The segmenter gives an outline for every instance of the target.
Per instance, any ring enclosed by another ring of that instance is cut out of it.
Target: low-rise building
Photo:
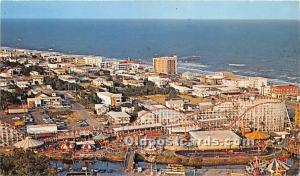
[[[241,139],[238,135],[233,132],[229,130],[220,130],[216,131],[193,131],[189,132],[192,142],[197,145],[199,150],[213,150],[232,149],[236,149],[240,147],[241,143]]]
[[[107,115],[111,124],[116,125],[120,125],[129,124],[130,122],[130,115],[124,112],[119,112],[111,111],[107,113]]]
[[[100,78],[97,78],[93,80],[92,79],[92,84],[95,86],[104,86],[102,85],[106,86],[111,87],[113,86],[113,81],[109,81],[105,79],[107,78],[103,77],[98,77]]]
[[[97,96],[101,99],[103,104],[110,106],[115,106],[120,105],[120,104],[122,101],[122,94],[116,94],[108,92],[97,92]]]
[[[284,98],[286,96],[297,96],[299,94],[299,90],[298,86],[294,85],[275,85],[271,87],[271,93],[273,97],[280,98]]]
[[[165,102],[166,106],[167,107],[172,109],[181,110],[182,109],[185,102],[182,100],[169,100],[171,101],[167,101]]]
[[[156,86],[161,87],[162,87],[168,84],[169,80],[168,78],[161,78],[161,77],[157,75],[152,75],[154,76],[148,76],[148,80],[154,83]]]
[[[95,111],[97,115],[102,115],[106,113],[106,111],[107,113],[109,109],[106,105],[102,104],[95,104]]]
[[[4,79],[0,79],[0,87],[4,87],[8,86],[8,80]]]
[[[61,97],[56,95],[57,94],[53,92],[51,95],[45,93],[41,93],[37,94],[34,98],[27,98],[27,104],[29,108],[40,107],[61,107],[62,103],[62,101]]]
[[[144,82],[140,80],[128,79],[123,79],[122,83],[125,85],[131,85],[129,86],[139,87],[145,85],[142,83]]]
[[[192,93],[192,89],[189,88],[184,86],[177,85],[173,83],[168,84],[179,92],[182,93]]]
[[[26,80],[19,80],[21,81],[16,81],[16,85],[20,88],[26,88],[31,84]]]
[[[35,76],[31,76],[32,85],[42,85],[44,82],[44,76],[42,75],[33,75]]]
[[[76,78],[70,75],[62,75],[58,76],[59,79],[66,82],[71,83],[76,83]]]

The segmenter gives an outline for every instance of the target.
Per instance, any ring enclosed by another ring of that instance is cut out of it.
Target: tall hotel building
[[[177,56],[174,56],[170,57],[161,57],[153,58],[153,66],[154,70],[156,73],[171,74],[176,74],[177,72]]]

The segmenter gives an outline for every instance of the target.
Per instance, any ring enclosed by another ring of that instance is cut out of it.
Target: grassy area
[[[192,95],[181,94],[177,96],[181,97],[183,99],[188,100],[192,103],[195,104],[203,102],[206,102],[207,100],[203,98],[196,97],[190,96]]]
[[[148,98],[152,100],[161,104],[165,104],[166,100],[166,95],[158,94],[157,95],[153,95],[145,96]]]

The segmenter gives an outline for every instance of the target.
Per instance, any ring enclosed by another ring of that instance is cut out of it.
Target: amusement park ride
[[[232,100],[234,107],[224,107],[217,110],[211,109],[203,110],[199,112],[187,114],[173,109],[162,108],[149,111],[141,115],[139,118],[132,126],[145,125],[139,119],[149,115],[154,115],[154,120],[147,122],[153,124],[159,123],[162,124],[165,129],[169,129],[178,127],[184,129],[195,128],[195,127],[208,130],[224,128],[225,129],[238,130],[242,131],[252,125],[257,129],[264,131],[264,130],[277,131],[284,130],[284,123],[292,126],[286,109],[285,102],[272,99],[264,99],[262,100],[258,100],[249,104],[245,104],[244,102],[239,102]],[[14,127],[4,122],[0,122],[0,146],[9,146],[25,138],[25,134]],[[299,124],[300,106],[298,103],[295,114],[295,124]],[[275,117],[278,119],[271,121],[270,119],[274,118]],[[265,121],[265,124],[261,124],[260,121]],[[253,124],[249,124],[249,121],[253,121]],[[221,105],[216,104],[216,107]]]

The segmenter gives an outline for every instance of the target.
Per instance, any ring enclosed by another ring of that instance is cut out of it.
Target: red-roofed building
[[[299,91],[299,90],[298,86],[294,85],[275,85],[271,87],[271,92],[273,97],[281,98],[288,95],[288,96],[293,95],[298,95]]]

